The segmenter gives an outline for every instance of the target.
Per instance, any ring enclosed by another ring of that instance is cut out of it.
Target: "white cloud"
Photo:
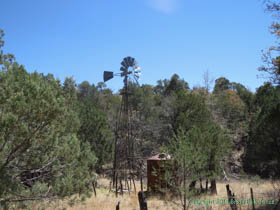
[[[153,8],[161,12],[166,13],[168,14],[173,12],[178,8],[179,0],[149,0],[149,5]]]

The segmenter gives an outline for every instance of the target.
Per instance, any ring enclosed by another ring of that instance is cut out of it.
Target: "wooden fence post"
[[[118,204],[116,206],[116,210],[120,210],[120,202],[118,202]]]
[[[253,193],[253,189],[251,188],[250,187],[251,197],[253,210],[255,210],[254,199]]]
[[[277,210],[279,205],[280,205],[280,199],[279,199],[276,205],[273,210]]]
[[[229,188],[229,184],[227,184],[226,187],[228,199],[230,206],[232,210],[237,210],[236,199],[235,201],[234,193],[232,194],[231,190]]]
[[[145,199],[144,193],[140,191],[138,193],[138,197],[140,208],[140,210],[148,210],[147,203]]]

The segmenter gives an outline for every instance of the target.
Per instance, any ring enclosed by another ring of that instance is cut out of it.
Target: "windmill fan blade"
[[[126,68],[128,68],[128,66],[124,60],[121,62],[121,65]]]
[[[129,64],[129,57],[125,57],[124,59],[124,63],[125,62],[127,66],[131,66]]]
[[[129,56],[125,57],[121,63],[122,66],[126,68],[130,67],[134,67],[132,66],[136,65],[136,63],[135,59]]]
[[[135,59],[131,57],[131,64],[132,66],[136,65],[136,63]]]
[[[128,63],[130,64],[131,62],[131,57],[129,56],[127,57],[126,58]]]
[[[138,83],[139,78],[134,76],[134,79],[139,86],[139,81]]]
[[[105,71],[104,72],[103,76],[104,82],[105,82],[113,78],[113,72]]]
[[[126,68],[122,66],[120,69],[122,71],[127,71],[127,68]]]
[[[133,58],[129,56],[130,57],[126,57],[128,58],[128,62],[129,66],[133,66],[134,62],[133,64]]]
[[[136,65],[136,60],[134,58],[130,57],[129,58],[129,65],[132,67]]]

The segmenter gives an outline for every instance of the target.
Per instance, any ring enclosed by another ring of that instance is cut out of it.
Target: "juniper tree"
[[[170,154],[172,158],[178,166],[177,175],[181,181],[179,187],[174,183],[172,185],[183,199],[183,209],[186,209],[186,200],[191,198],[194,192],[193,188],[189,188],[189,184],[201,178],[208,179],[211,181],[211,185],[210,189],[213,194],[217,193],[216,186],[216,180],[221,173],[221,167],[220,163],[229,153],[231,146],[229,139],[225,135],[219,126],[212,123],[207,126],[208,127],[201,128],[194,126],[191,130],[187,131],[181,127],[178,130],[177,134],[170,140],[168,145],[162,149],[167,153]],[[166,178],[168,182],[174,182],[173,177],[167,171]]]
[[[80,125],[77,113],[73,109],[75,98],[75,94],[67,87],[66,83],[62,86],[58,80],[51,75],[38,74],[37,72],[29,73],[23,67],[13,60],[5,60],[6,57],[1,50],[0,93],[0,200],[1,204],[6,205],[11,202],[44,199],[67,198],[78,192],[89,195],[89,190],[85,187],[93,178],[93,170],[96,162],[96,158],[88,143],[81,143],[77,137],[76,133]]]

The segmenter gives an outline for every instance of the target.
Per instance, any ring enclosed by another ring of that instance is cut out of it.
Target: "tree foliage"
[[[262,65],[259,69],[259,71],[262,71],[268,73],[268,77],[270,82],[275,85],[280,85],[280,57],[278,56],[280,49],[279,43],[280,33],[280,25],[279,21],[280,15],[280,1],[278,0],[265,0],[266,7],[266,11],[270,13],[271,13],[274,18],[274,22],[270,25],[270,29],[271,33],[275,36],[277,40],[276,45],[270,47],[267,51],[263,52],[263,60],[265,65]]]
[[[183,199],[183,209],[186,209],[186,199],[191,199],[194,193],[190,187],[196,180],[207,179],[211,180],[211,190],[212,193],[217,193],[216,188],[215,181],[222,173],[221,163],[231,150],[231,143],[219,126],[211,123],[203,127],[194,126],[188,131],[180,127],[172,139],[170,139],[169,144],[162,149],[167,153],[170,154],[177,167],[176,175],[180,181],[176,184],[179,180],[174,180],[174,177],[167,173],[165,177],[167,181],[172,183],[171,185]]]
[[[88,143],[80,141],[77,136],[77,132],[80,126],[80,122],[77,110],[77,100],[74,80],[71,78],[66,78],[63,85],[50,74],[46,75],[40,74],[36,72],[32,73],[28,73],[23,66],[16,63],[12,54],[4,54],[1,49],[0,66],[1,66],[0,77],[0,186],[0,199],[1,205],[6,206],[10,203],[16,201],[24,201],[40,199],[45,199],[68,198],[78,192],[88,196],[90,195],[90,190],[85,186],[95,179],[94,176],[96,158],[95,154],[91,151]],[[2,47],[4,42],[0,38],[0,47]],[[1,30],[0,36],[2,39],[3,33]]]
[[[79,116],[81,125],[78,131],[78,137],[82,142],[86,142],[90,144],[91,151],[95,153],[98,160],[96,166],[96,170],[101,173],[102,170],[102,166],[107,162],[111,160],[112,156],[112,134],[110,130],[109,126],[107,122],[106,114],[97,108],[95,104],[91,102],[89,98],[82,101],[79,105]]]
[[[279,169],[280,158],[279,154],[280,150],[280,134],[279,130],[280,120],[280,89],[272,86],[270,83],[267,83],[259,88],[258,88],[255,99],[256,111],[254,117],[252,121],[252,125],[251,134],[246,145],[246,151],[244,159],[244,167],[248,173],[256,173],[264,177],[279,177],[280,173]]]
[[[1,81],[0,86],[1,93],[0,98],[0,125],[1,129],[0,134],[0,163],[1,179],[0,197],[6,201],[10,201],[22,198],[27,199],[55,197],[66,197],[74,194],[85,188],[85,184],[91,180],[92,174],[89,168],[93,168],[96,161],[96,157],[88,148],[87,143],[80,143],[77,137],[76,133],[79,126],[79,120],[77,114],[72,108],[73,102],[66,84],[62,87],[59,81],[54,79],[52,75],[43,76],[36,72],[31,74],[27,73],[24,68],[16,63],[14,63],[5,71],[0,72]]]

